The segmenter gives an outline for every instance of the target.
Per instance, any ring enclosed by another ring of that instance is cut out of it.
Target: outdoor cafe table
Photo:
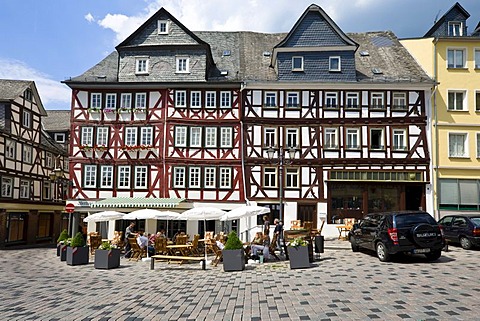
[[[182,254],[183,255],[185,256],[189,254],[189,250],[191,249],[192,245],[188,244],[184,244],[186,245],[167,245],[167,249],[171,255],[175,255],[176,250],[180,251]]]
[[[347,240],[348,238],[348,233],[351,229],[351,226],[349,225],[337,225],[336,228],[338,229],[339,235],[338,239]]]

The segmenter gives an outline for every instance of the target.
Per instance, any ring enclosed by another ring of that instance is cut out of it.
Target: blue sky
[[[230,31],[247,30],[263,32],[288,32],[299,17],[308,6],[313,3],[319,4],[344,32],[360,32],[384,30],[392,30],[399,38],[420,37],[432,26],[436,15],[440,17],[456,3],[449,0],[274,0],[269,0],[0,0],[0,44],[0,78],[35,80],[46,109],[70,109],[70,90],[61,81],[81,74],[104,58],[117,45],[160,8],[164,7],[191,30],[219,30]],[[467,22],[469,32],[473,30],[480,20],[480,0],[464,0],[459,2],[471,15]]]

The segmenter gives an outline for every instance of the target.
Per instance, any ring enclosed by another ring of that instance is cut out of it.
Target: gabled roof
[[[46,112],[43,105],[34,81],[28,80],[16,80],[0,79],[0,101],[8,101],[13,100],[21,96],[26,89],[29,88],[31,89],[35,98],[35,102],[36,102],[39,109],[40,115],[45,116]]]
[[[434,32],[438,30],[441,25],[443,25],[452,11],[457,11],[461,14],[467,19],[471,16],[470,15],[457,1],[437,22],[430,28],[424,36],[425,37],[429,37],[433,36]]]
[[[472,36],[476,37],[480,37],[480,22],[479,22],[473,32],[472,31]]]
[[[51,152],[52,152],[66,156],[68,156],[68,152],[67,147],[63,145],[58,143],[48,135],[48,134],[43,128],[41,131],[40,143],[43,148]]]
[[[47,116],[42,118],[42,122],[43,126],[46,131],[63,132],[70,130],[70,120],[71,110],[47,110]]]

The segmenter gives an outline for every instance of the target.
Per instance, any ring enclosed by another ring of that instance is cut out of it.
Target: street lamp
[[[284,187],[283,189],[284,181],[284,177],[283,173],[285,165],[291,164],[296,155],[297,149],[293,147],[289,147],[286,151],[283,147],[277,148],[270,146],[267,150],[267,155],[270,161],[277,164],[279,171],[279,203],[280,207],[279,212],[279,219],[283,222],[283,216],[284,208],[283,204],[284,194]],[[277,158],[275,158],[275,154],[278,152]]]
[[[60,167],[58,158],[56,158],[55,161],[55,167],[52,172],[49,173],[49,175],[50,181],[54,183],[54,193],[53,197],[54,201],[61,200],[63,199],[63,195],[62,198],[58,197],[58,182],[62,180],[64,176],[64,172],[63,171]],[[63,190],[63,185],[62,188]]]

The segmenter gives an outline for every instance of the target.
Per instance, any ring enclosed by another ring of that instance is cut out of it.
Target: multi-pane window
[[[31,115],[32,115],[30,111],[24,110],[23,111],[22,123],[23,127],[30,128],[31,126]]]
[[[191,94],[190,99],[190,106],[193,108],[200,108],[201,106],[201,92],[197,91],[192,91]]]
[[[141,145],[152,146],[153,144],[153,128],[151,127],[141,127],[140,130],[140,143]]]
[[[292,71],[302,71],[304,70],[304,66],[303,57],[301,56],[296,56],[292,57]]]
[[[468,156],[467,145],[467,134],[465,133],[449,133],[449,157],[466,157]]]
[[[462,24],[461,22],[454,22],[450,21],[449,23],[448,21],[448,36],[461,36],[463,35]]]
[[[124,141],[126,146],[133,146],[137,145],[137,128],[135,127],[126,127],[125,130],[125,137]]]
[[[265,128],[264,131],[264,146],[267,147],[272,147],[276,146],[276,128]]]
[[[185,186],[185,171],[186,171],[185,167],[174,167],[173,172],[173,187],[176,188],[184,188]]]
[[[216,168],[214,167],[205,167],[204,170],[204,187],[207,188],[215,188],[216,186]]]
[[[158,20],[158,34],[168,34],[168,21],[164,20]]]
[[[219,184],[220,184],[219,187],[222,188],[231,188],[232,178],[232,168],[226,167],[220,167],[219,170],[220,179]]]
[[[31,101],[33,101],[33,91],[29,88],[27,88],[24,92],[24,96],[26,100]]]
[[[384,149],[384,130],[382,129],[375,128],[370,130],[370,149],[375,150],[380,150]]]
[[[217,147],[217,128],[215,127],[206,127],[205,130],[205,147],[210,148]]]
[[[100,174],[101,178],[100,185],[101,188],[109,188],[113,187],[113,166],[109,165],[104,165],[100,167]]]
[[[175,129],[175,146],[178,147],[186,147],[187,143],[187,127],[185,126],[176,126]]]
[[[475,109],[477,112],[480,111],[480,91],[476,91],[475,94]]]
[[[329,71],[341,71],[341,58],[338,56],[333,56],[329,57]]]
[[[50,200],[52,198],[51,195],[51,182],[49,181],[44,181],[43,184],[43,192],[42,199],[45,200]]]
[[[206,92],[205,104],[206,108],[215,108],[216,106],[216,92],[213,92],[209,91],[211,92]]]
[[[13,178],[3,176],[1,179],[1,196],[4,197],[12,197],[13,195]]]
[[[394,92],[392,95],[392,108],[395,109],[400,109],[402,110],[407,108],[406,99],[406,93]]]
[[[479,158],[480,158],[480,133],[477,133],[476,138],[476,157]]]
[[[325,95],[325,107],[328,108],[337,108],[338,106],[338,93],[336,92],[326,92]]]
[[[89,187],[96,187],[96,176],[97,169],[96,165],[85,165],[84,170],[84,187],[88,188]]]
[[[298,136],[299,130],[296,128],[287,128],[286,131],[286,147],[289,148],[295,148],[299,145],[298,143],[299,139]]]
[[[357,128],[348,128],[346,131],[346,148],[349,149],[357,149],[360,147],[359,144],[359,129]]]
[[[464,68],[465,66],[465,49],[448,49],[447,54],[448,68]]]
[[[135,169],[135,188],[147,188],[147,166],[136,166]]]
[[[276,96],[277,96],[275,92],[266,92],[265,95],[265,107],[276,107],[277,105],[276,100]]]
[[[137,58],[136,59],[136,74],[147,74],[148,72],[148,62],[149,62],[148,58],[144,57],[139,57]]]
[[[220,130],[220,147],[223,148],[228,148],[232,147],[233,143],[233,128],[231,127],[221,127]]]
[[[30,181],[25,180],[21,180],[20,183],[20,198],[27,199],[31,198],[30,197],[30,185],[31,185]]]
[[[285,187],[288,188],[298,188],[299,184],[299,169],[297,168],[286,168]]]
[[[177,57],[176,60],[176,72],[179,73],[188,73],[189,71],[189,58],[185,57]]]
[[[175,107],[186,107],[186,91],[182,90],[179,90],[175,91]]]
[[[109,127],[97,127],[96,145],[99,146],[107,146],[108,144],[109,131]]]
[[[277,169],[274,167],[265,167],[264,170],[264,187],[276,187],[277,185]]]
[[[394,129],[393,132],[393,149],[396,150],[406,150],[406,130],[404,129]]]
[[[93,146],[93,127],[82,127],[81,130],[81,145],[86,146]]]
[[[350,109],[354,109],[359,107],[359,93],[357,92],[349,92],[347,93],[346,94],[346,105],[345,107]]]
[[[371,95],[371,108],[374,109],[383,109],[384,107],[384,93],[378,92],[372,92]]]
[[[52,153],[48,152],[46,152],[45,157],[45,167],[49,168],[53,168],[53,157]]]
[[[106,103],[105,108],[108,109],[115,109],[116,107],[116,99],[117,95],[115,94],[106,94]]]
[[[23,161],[26,163],[31,164],[33,159],[33,150],[32,146],[23,145]]]
[[[131,169],[130,166],[118,166],[118,188],[130,188],[131,173]]]
[[[227,91],[223,91],[221,92],[220,93],[220,107],[223,108],[231,108],[232,105],[231,100],[231,92]]]
[[[54,133],[54,140],[59,143],[65,143],[66,141],[66,137],[65,133]]]
[[[474,52],[475,65],[475,69],[480,69],[480,49],[475,49]]]
[[[120,108],[131,108],[131,101],[132,95],[129,93],[122,93],[121,96],[120,104]]]
[[[448,110],[457,111],[461,111],[465,110],[464,105],[464,94],[466,94],[462,91],[449,91],[448,94]]]
[[[135,100],[135,108],[138,109],[145,109],[146,107],[146,93],[136,93]]]
[[[91,96],[90,104],[90,108],[96,109],[100,109],[102,104],[102,97],[101,93],[92,93]]]
[[[192,188],[199,188],[201,187],[200,183],[201,175],[201,168],[199,167],[189,167],[189,187]]]
[[[200,127],[190,127],[190,147],[201,147],[201,140],[202,128]]]
[[[16,145],[15,141],[7,138],[5,140],[5,157],[10,159],[14,159],[15,158],[16,150]]]
[[[287,102],[286,106],[288,107],[292,107],[294,108],[299,107],[299,93],[297,92],[288,92],[287,95]]]
[[[324,148],[327,149],[334,149],[338,148],[338,134],[337,136],[338,129],[336,128],[327,128],[325,129],[324,140],[325,138],[324,144]]]

